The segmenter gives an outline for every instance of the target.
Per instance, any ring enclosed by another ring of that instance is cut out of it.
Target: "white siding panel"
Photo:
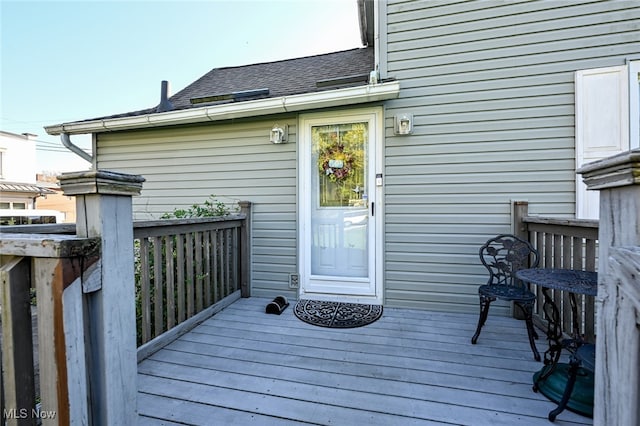
[[[247,200],[253,202],[253,248],[252,293],[258,296],[270,296],[274,293],[293,295],[288,288],[288,274],[297,271],[296,145],[296,117],[287,120],[277,119],[289,125],[289,143],[280,145],[269,144],[269,131],[274,123],[270,120],[250,121],[127,132],[106,133],[98,135],[98,168],[144,175],[146,180],[140,197],[134,197],[134,213],[137,219],[158,218],[162,213],[204,202],[211,195],[226,203]]]
[[[487,281],[477,253],[479,247],[488,237],[511,230],[511,200],[529,200],[532,214],[572,217],[575,209],[575,139],[574,74],[576,70],[622,65],[628,57],[640,55],[640,2],[632,1],[408,1],[390,0],[380,7],[385,14],[382,52],[386,77],[401,81],[400,98],[386,102],[385,191],[385,298],[387,305],[474,312],[478,310],[477,286]],[[402,137],[393,135],[393,115],[403,112],[414,114],[414,134]],[[505,304],[496,310],[506,314]]]

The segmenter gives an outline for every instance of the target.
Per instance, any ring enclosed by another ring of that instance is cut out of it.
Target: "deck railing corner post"
[[[640,178],[640,148],[585,165],[578,170],[589,190],[600,190],[600,205],[598,261],[598,294],[596,298],[597,319],[596,330],[597,334],[594,405],[594,424],[638,424],[640,420],[640,407],[637,402],[640,385],[640,331],[637,326],[637,319],[640,315],[640,282],[637,277],[640,273]]]
[[[87,329],[87,369],[89,394],[88,400],[92,424],[137,424],[137,370],[134,274],[132,196],[140,194],[144,180],[141,176],[97,170],[64,174],[60,178],[60,183],[65,195],[76,195],[77,221],[76,233],[80,238],[100,237],[101,263],[99,283],[90,290],[84,290],[83,297],[87,307],[84,321]]]

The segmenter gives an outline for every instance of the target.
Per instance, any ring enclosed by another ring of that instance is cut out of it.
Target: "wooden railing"
[[[139,194],[144,178],[101,170],[62,175],[61,185],[66,195],[76,195],[78,225],[3,227],[0,236],[0,301],[2,313],[2,381],[1,410],[3,423],[9,425],[62,424],[136,424],[137,361],[232,301],[234,297],[249,296],[249,258],[250,202],[240,202],[241,213],[231,217],[132,223],[131,196]],[[136,349],[136,297],[138,308],[139,341],[147,342]],[[37,319],[37,346],[32,339],[32,317]],[[35,289],[36,315],[32,316],[31,289]],[[139,261],[135,262],[134,245],[138,247]],[[138,272],[138,295],[134,270]],[[37,352],[38,364],[33,362]]]
[[[220,217],[137,221],[133,223],[136,289],[137,342],[140,346],[195,317],[195,322],[209,314],[208,309],[236,291],[243,297],[250,297],[249,280],[249,223],[251,202],[240,202],[241,213]],[[75,224],[29,225],[3,227],[4,231],[25,234],[53,233],[58,234],[75,234]],[[145,350],[142,356],[148,356],[149,351]]]
[[[59,235],[38,235],[1,233],[0,238],[1,263],[0,272],[2,319],[2,360],[3,380],[2,416],[6,424],[33,424],[46,419],[58,424],[68,424],[70,419],[70,393],[77,389],[77,384],[72,381],[64,358],[73,357],[73,352],[67,350],[70,343],[65,334],[73,328],[69,318],[74,308],[82,307],[81,294],[72,289],[81,276],[93,270],[99,257],[100,248],[99,239]],[[39,301],[36,305],[37,331],[37,345],[41,350],[35,351],[32,337],[32,321],[31,288],[35,289]],[[34,357],[36,351],[37,355],[39,389],[36,389]],[[75,353],[84,349],[84,344]],[[42,402],[36,406],[37,399]]]
[[[242,213],[218,218],[177,219],[141,222],[134,222],[134,231],[136,259],[135,271],[136,275],[138,345],[144,344],[204,311],[238,290],[243,297],[249,297],[248,276],[248,221],[250,203],[242,203]]]
[[[516,202],[514,206],[514,227],[516,235],[531,242],[540,254],[540,262],[539,267],[596,271],[598,238],[598,220],[553,218],[534,216],[528,216],[528,202]],[[580,315],[578,328],[588,341],[594,341],[595,335],[595,313],[593,296],[575,295]],[[555,303],[560,309],[561,326],[563,330],[573,330],[572,317],[568,294],[560,291],[548,290],[553,296]],[[534,318],[541,328],[546,328],[546,321],[542,310],[543,298],[541,289],[533,287],[537,295],[536,311]]]
[[[2,318],[2,420],[7,425],[123,424],[136,424],[137,369],[135,324],[133,235],[131,197],[139,193],[144,179],[139,176],[102,171],[89,171],[62,175],[61,185],[66,195],[75,196],[79,215],[75,235],[11,233],[4,226],[0,235],[0,283]],[[37,345],[34,346],[32,317],[37,319]],[[31,289],[35,289],[35,316],[32,315]],[[34,366],[34,353],[39,362]]]

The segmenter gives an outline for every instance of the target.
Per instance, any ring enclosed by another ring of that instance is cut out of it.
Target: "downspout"
[[[71,151],[82,158],[89,163],[93,164],[93,156],[89,154],[71,142],[69,134],[63,132],[60,136],[61,136],[61,141],[64,146]]]

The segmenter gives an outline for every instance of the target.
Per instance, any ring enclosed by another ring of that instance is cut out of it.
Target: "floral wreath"
[[[319,170],[332,181],[335,182],[341,181],[347,178],[353,169],[354,159],[352,154],[344,151],[344,145],[336,144],[323,149],[319,152],[318,161]]]

